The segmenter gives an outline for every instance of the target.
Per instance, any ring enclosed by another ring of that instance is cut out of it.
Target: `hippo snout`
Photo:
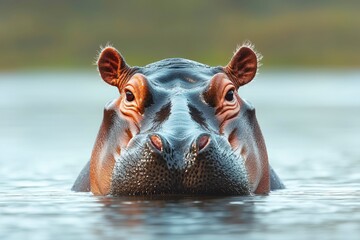
[[[243,159],[235,154],[231,154],[230,146],[223,137],[204,133],[200,134],[195,137],[189,137],[185,140],[167,136],[166,138],[164,134],[157,133],[147,135],[146,140],[141,147],[137,144],[125,154],[124,158],[117,160],[113,176],[113,181],[111,194],[115,195],[181,194],[214,194],[219,195],[240,194],[242,195],[250,193],[248,181]]]

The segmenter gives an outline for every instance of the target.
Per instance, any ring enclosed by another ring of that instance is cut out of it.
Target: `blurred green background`
[[[259,1],[214,0],[150,1],[145,0],[127,1],[98,1],[94,0],[82,1],[71,0],[53,1],[8,1],[0,0],[0,71],[15,71],[21,69],[51,69],[94,68],[93,64],[101,45],[111,44],[121,51],[130,65],[142,65],[165,58],[180,57],[191,59],[212,65],[223,65],[227,63],[237,45],[249,39],[264,56],[263,63],[265,68],[279,67],[304,68],[358,68],[360,64],[360,1],[307,0],[303,1],[287,0]]]

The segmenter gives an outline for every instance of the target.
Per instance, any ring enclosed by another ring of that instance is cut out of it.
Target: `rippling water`
[[[299,72],[264,72],[252,83],[240,90],[240,95],[255,105],[259,122],[265,137],[272,166],[288,187],[284,190],[272,192],[267,196],[233,197],[216,197],[170,196],[166,198],[128,198],[95,197],[88,193],[75,193],[70,191],[70,187],[89,157],[102,117],[102,110],[105,103],[117,96],[117,90],[103,83],[95,72],[83,73],[34,72],[0,75],[0,239],[192,239],[241,239],[359,239],[360,233],[360,89],[360,72],[321,72],[317,71]]]

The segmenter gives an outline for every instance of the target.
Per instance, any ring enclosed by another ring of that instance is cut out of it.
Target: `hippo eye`
[[[134,94],[130,91],[128,90],[125,92],[126,96],[126,100],[129,102],[133,101],[135,98]]]
[[[234,90],[230,90],[226,93],[225,98],[225,100],[229,101],[233,101],[234,99]]]

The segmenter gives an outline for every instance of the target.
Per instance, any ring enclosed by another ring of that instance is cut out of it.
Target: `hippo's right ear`
[[[127,80],[131,72],[131,68],[126,63],[124,59],[116,49],[112,47],[105,47],[101,52],[98,59],[97,63],[99,72],[101,76],[104,81],[111,85],[116,86],[121,90],[122,86]]]
[[[234,55],[226,67],[223,68],[224,70],[230,78],[230,79],[234,84],[237,88],[248,83],[255,77],[257,70],[258,66],[258,62],[261,58],[261,55],[256,53],[253,49],[252,45],[250,43],[246,43],[237,50]]]

